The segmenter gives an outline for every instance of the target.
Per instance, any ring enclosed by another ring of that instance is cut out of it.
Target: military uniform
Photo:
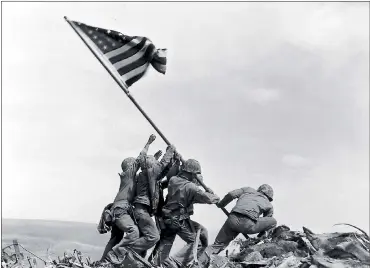
[[[146,251],[155,245],[159,241],[160,237],[159,232],[155,223],[151,217],[157,210],[159,199],[159,181],[164,170],[169,164],[174,155],[175,147],[169,146],[166,151],[160,162],[159,162],[151,156],[146,158],[146,162],[142,168],[142,172],[137,176],[136,193],[134,201],[134,207],[135,205],[134,214],[141,234],[140,238],[136,239],[129,247],[144,256],[146,255]]]
[[[132,157],[124,159],[121,165],[122,171],[119,175],[120,177],[120,185],[119,190],[110,209],[110,213],[112,220],[112,226],[111,237],[103,253],[102,260],[105,258],[112,263],[116,263],[122,260],[127,252],[124,248],[132,243],[139,238],[139,230],[133,218],[133,210],[132,205],[135,196],[136,174],[145,160],[149,146],[154,140],[156,136],[152,135],[142,151],[136,159]],[[126,233],[125,237],[122,235]]]
[[[191,182],[185,174],[200,174],[200,164],[195,160],[191,159],[185,162],[183,170],[180,174],[171,178],[168,185],[168,193],[165,205],[162,210],[162,215],[165,226],[165,228],[162,232],[162,238],[159,243],[158,250],[158,254],[157,258],[162,262],[162,266],[169,268],[181,267],[191,261],[193,257],[192,247],[195,240],[196,233],[198,229],[201,229],[202,235],[201,243],[198,246],[198,253],[207,246],[207,238],[208,236],[205,227],[196,222],[191,220],[190,217],[193,213],[193,203],[208,204],[215,204],[220,200],[216,195],[202,191],[195,183]],[[176,235],[178,235],[188,244],[173,256],[168,257],[170,253],[166,245],[169,241],[171,246]],[[195,161],[199,167],[197,172],[195,169],[189,168],[189,164],[195,163],[191,161]]]
[[[231,241],[237,237],[237,235],[241,233],[246,235],[251,234],[263,233],[265,231],[274,227],[277,223],[273,217],[273,207],[271,203],[273,196],[273,192],[271,187],[267,185],[262,185],[257,191],[250,187],[246,187],[229,192],[217,205],[223,207],[230,203],[233,199],[239,198],[235,206],[232,210],[229,216],[216,237],[214,244],[208,246],[204,252],[200,257],[199,260],[201,267],[205,267],[209,261],[209,256],[212,254],[218,254],[228,246]],[[263,217],[259,216],[263,213]]]

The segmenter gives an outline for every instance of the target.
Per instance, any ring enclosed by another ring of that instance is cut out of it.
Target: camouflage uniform
[[[137,221],[141,236],[130,245],[130,248],[138,252],[143,256],[145,256],[147,250],[155,245],[159,241],[160,237],[159,232],[155,223],[151,217],[157,210],[159,199],[159,181],[162,177],[164,169],[169,165],[174,154],[175,148],[174,146],[169,146],[166,151],[166,152],[159,163],[153,156],[148,156],[145,163],[143,164],[142,171],[137,177],[136,192],[136,196],[134,200],[134,214]]]
[[[229,192],[217,205],[220,207],[224,207],[234,199],[239,198],[235,206],[232,210],[228,218],[219,232],[213,244],[207,247],[203,254],[199,258],[200,267],[206,267],[209,261],[209,256],[212,254],[218,254],[227,247],[232,240],[236,238],[239,233],[247,235],[260,233],[260,236],[265,231],[274,227],[277,223],[273,217],[273,205],[270,203],[273,199],[273,193],[272,188],[268,185],[261,185],[257,191],[251,187],[246,187]],[[262,213],[264,217],[259,217]]]
[[[194,161],[196,162],[199,167],[198,172],[194,171],[187,171],[187,163],[185,163],[182,172],[169,180],[167,200],[163,208],[163,219],[166,227],[163,231],[158,248],[158,257],[160,261],[163,261],[162,266],[167,268],[174,267],[181,267],[191,261],[193,257],[192,247],[195,240],[197,230],[200,228],[203,234],[201,242],[198,246],[198,253],[207,246],[207,231],[203,226],[196,222],[191,220],[190,217],[193,213],[193,203],[208,204],[216,204],[220,199],[214,194],[204,192],[198,188],[196,184],[190,181],[195,174],[200,173],[200,166],[197,161],[192,159],[187,161],[188,163]],[[173,256],[168,257],[170,253],[166,245],[169,241],[171,246],[176,235],[178,235],[188,244]]]

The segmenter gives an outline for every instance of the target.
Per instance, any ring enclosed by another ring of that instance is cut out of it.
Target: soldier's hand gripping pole
[[[205,191],[209,193],[214,194],[214,192],[210,189],[212,188],[207,187],[201,179],[199,179],[196,175],[196,178],[199,184],[203,187]],[[228,217],[230,213],[223,207],[220,207],[221,211],[222,210]],[[184,158],[180,155],[182,154],[176,153],[180,156],[180,160],[183,164],[185,162]]]

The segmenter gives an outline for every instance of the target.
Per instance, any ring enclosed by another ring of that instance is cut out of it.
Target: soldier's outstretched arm
[[[207,204],[215,204],[219,202],[220,200],[220,198],[216,195],[212,193],[205,192],[203,191],[195,185],[194,184],[193,190],[194,198],[193,196],[194,203]]]
[[[154,154],[154,157],[157,161],[159,159],[162,154],[162,151],[160,150],[158,151]]]
[[[238,198],[250,188],[248,187],[242,187],[244,188],[237,189],[232,191],[225,195],[223,199],[216,205],[219,207],[224,207],[226,206],[235,199]]]
[[[266,217],[272,217],[274,213],[274,210],[272,206],[270,208],[265,211],[264,210],[263,216]]]
[[[157,180],[161,180],[162,181],[162,185],[165,189],[167,187],[168,181],[170,177],[177,175],[179,168],[180,163],[179,157],[182,157],[176,151],[175,146],[171,145],[167,147],[165,155],[162,158],[160,162],[160,174],[157,178]],[[165,176],[166,178],[167,176],[166,181],[162,180]]]
[[[143,149],[140,153],[137,159],[137,162],[140,164],[144,162],[148,152],[149,146],[153,143],[156,138],[157,137],[153,134],[151,134],[146,144]]]
[[[170,163],[174,156],[174,154],[176,150],[175,146],[171,144],[171,145],[168,146],[165,153],[160,161],[161,167],[161,171],[163,171]]]

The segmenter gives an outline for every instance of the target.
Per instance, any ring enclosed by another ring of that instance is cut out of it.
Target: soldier
[[[165,229],[165,227],[162,218],[162,210],[165,203],[164,195],[163,190],[167,188],[168,186],[169,179],[174,176],[178,175],[181,169],[181,160],[182,158],[180,154],[175,151],[174,156],[171,160],[170,164],[167,167],[160,176],[161,178],[164,177],[164,178],[160,180],[160,189],[159,194],[160,194],[158,207],[155,216],[157,228],[160,234],[160,238],[148,259],[153,265],[160,265],[160,256],[165,258],[163,260],[168,257],[169,252],[170,252],[173,245],[174,237],[172,241],[166,240],[166,237],[166,233],[160,230]],[[165,253],[161,254],[158,252],[168,252],[167,256]],[[165,245],[159,241],[166,241]],[[164,245],[166,248],[166,250],[163,250]]]
[[[111,238],[107,245],[102,258],[111,263],[121,263],[126,253],[124,247],[129,245],[134,241],[139,238],[139,230],[132,217],[132,202],[134,201],[135,193],[135,187],[136,173],[146,158],[149,146],[155,139],[155,135],[151,135],[143,150],[140,153],[138,158],[131,157],[124,159],[121,165],[122,171],[120,175],[120,185],[119,190],[115,198],[110,210],[112,217],[112,227]],[[125,232],[126,236],[122,236]],[[116,246],[117,240],[119,242]]]
[[[260,237],[268,230],[276,226],[277,222],[273,217],[273,207],[271,203],[273,200],[273,190],[271,186],[266,184],[263,184],[256,190],[250,187],[246,187],[229,192],[217,205],[219,207],[224,207],[234,199],[238,198],[236,205],[232,210],[228,218],[219,232],[214,243],[206,248],[199,258],[200,267],[207,267],[210,255],[219,253],[227,247],[232,240],[236,238],[239,233],[246,235],[251,234],[256,234]],[[263,217],[259,216],[263,213]]]
[[[163,229],[158,252],[160,261],[163,261],[162,266],[169,268],[176,268],[184,266],[193,259],[192,245],[194,243],[197,230],[201,229],[204,237],[207,237],[206,229],[198,223],[189,219],[193,212],[193,203],[214,204],[219,201],[219,197],[213,194],[202,191],[194,182],[201,178],[201,167],[198,161],[189,158],[184,164],[180,172],[177,176],[170,178],[168,185],[168,193],[165,205],[162,210],[163,221],[165,225],[165,229]],[[170,242],[171,246],[177,234],[188,244],[172,257],[169,257],[169,252],[165,245]],[[198,253],[207,246],[205,241],[202,239],[198,246]]]
[[[134,207],[135,205],[134,214],[141,234],[140,238],[134,241],[129,247],[145,257],[146,251],[155,245],[159,240],[160,236],[156,224],[151,217],[156,213],[159,201],[159,185],[160,181],[164,175],[163,171],[168,168],[175,151],[175,146],[171,145],[166,148],[167,149],[160,162],[158,160],[160,154],[158,153],[154,156],[147,156],[141,168],[141,171],[137,178],[136,191],[136,195],[134,201]]]
[[[162,217],[161,209],[163,208],[164,203],[158,210],[157,218],[158,228],[163,230],[160,234],[160,242],[157,243],[150,256],[149,261],[153,264],[158,266],[167,258],[168,258],[174,242],[175,236],[170,235],[164,230],[166,227],[163,222]],[[170,164],[170,168],[166,174],[166,179],[161,181],[161,185],[162,189],[166,189],[168,187],[168,183],[170,178],[178,175],[183,167],[183,163],[181,161],[181,155],[175,152],[176,155],[173,160],[172,164]],[[207,229],[200,225],[201,232],[200,230],[200,240],[204,246],[201,251],[203,251],[208,244],[208,234]],[[194,183],[199,186],[200,185],[196,179]],[[198,176],[198,178],[202,178]]]

